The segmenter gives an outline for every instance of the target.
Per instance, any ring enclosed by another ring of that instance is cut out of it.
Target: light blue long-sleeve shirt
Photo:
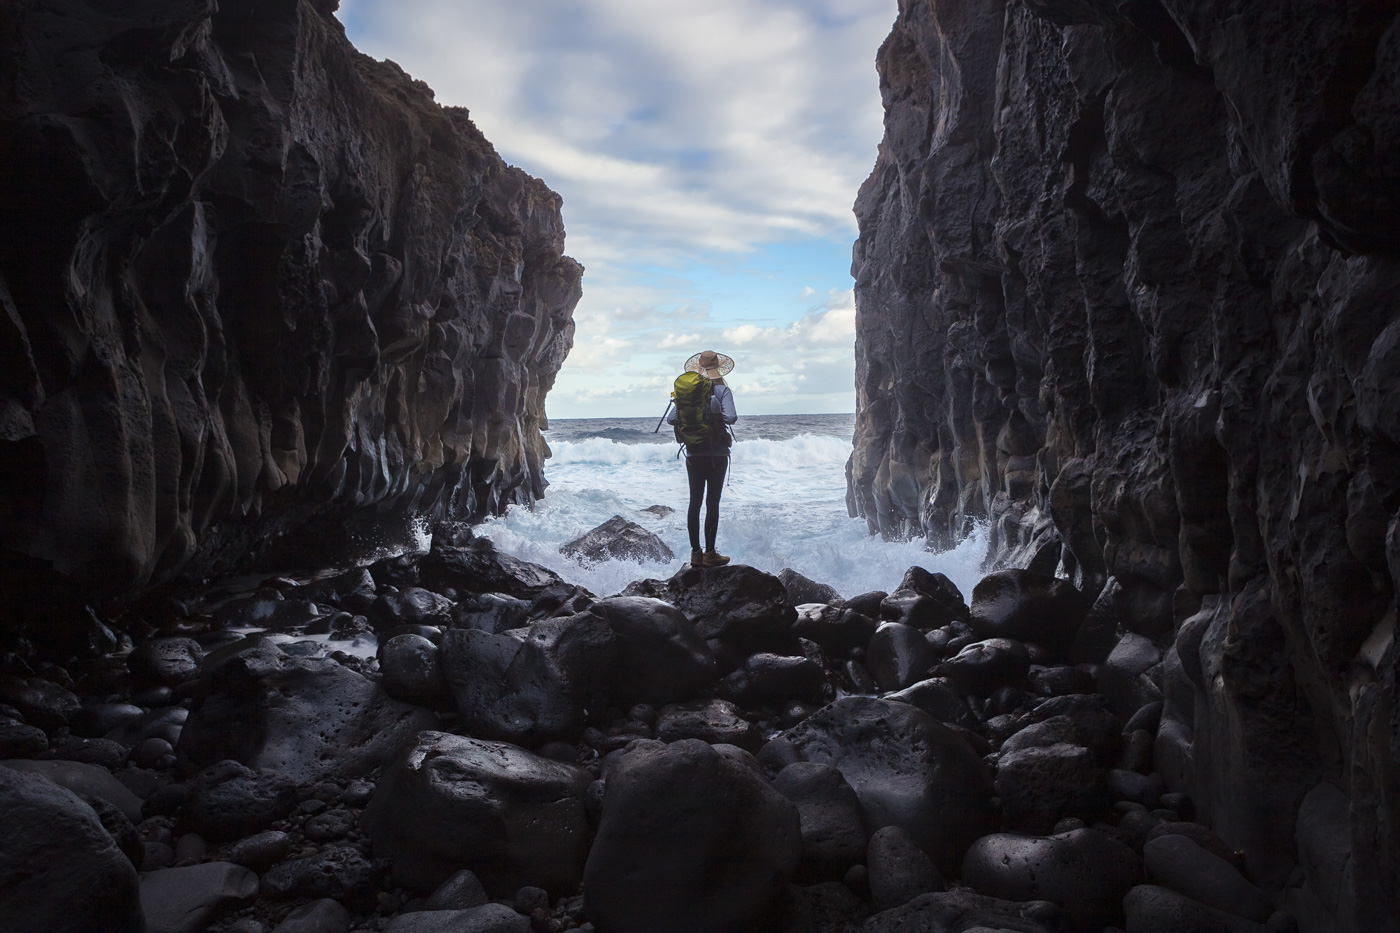
[[[714,387],[709,406],[711,415],[719,415],[726,425],[733,424],[738,420],[732,390],[726,385],[717,383]],[[719,455],[728,455],[728,448],[712,448],[708,446],[693,451],[686,449],[686,456]],[[666,417],[667,424],[675,425],[679,414],[673,406]]]

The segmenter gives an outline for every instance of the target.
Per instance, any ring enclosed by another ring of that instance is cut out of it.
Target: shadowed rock
[[[580,537],[561,546],[559,550],[565,556],[592,563],[614,560],[626,560],[636,562],[668,562],[674,559],[674,553],[659,537],[636,523],[619,516],[613,517]]]

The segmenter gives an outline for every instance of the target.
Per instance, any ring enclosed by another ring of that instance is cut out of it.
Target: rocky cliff
[[[884,535],[924,534],[940,548],[989,523],[994,560],[1057,569],[1098,600],[1090,617],[1154,642],[1147,686],[1165,695],[1155,761],[1309,930],[1395,930],[1400,879],[1400,713],[1396,707],[1395,586],[1400,577],[1400,226],[1400,15],[1394,2],[1187,0],[901,0],[898,22],[877,56],[886,117],[879,159],[856,204],[861,236],[855,248],[858,420],[849,476],[849,506]]]
[[[571,343],[582,268],[564,255],[560,199],[541,182],[504,163],[462,109],[436,105],[431,90],[393,65],[358,54],[333,16],[335,0],[152,0],[96,5],[76,0],[19,0],[0,9],[0,540],[7,601],[25,597],[35,579],[51,577],[86,595],[120,594],[175,575],[231,566],[312,520],[328,549],[348,517],[418,512],[471,520],[541,495],[545,396]]]

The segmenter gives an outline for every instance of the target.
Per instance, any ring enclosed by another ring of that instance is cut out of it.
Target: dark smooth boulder
[[[1057,909],[1046,901],[1022,903],[981,895],[965,889],[922,895],[899,907],[880,912],[869,918],[861,928],[861,933],[969,933],[988,931],[999,933],[1059,933],[1062,929]]]
[[[1104,772],[1099,766],[1090,750],[1081,746],[1062,743],[1048,746],[1024,748],[1002,756],[998,764],[995,786],[1001,801],[1005,826],[1008,830],[1037,834],[1048,833],[1061,818],[1076,816],[1092,822],[1109,804]]]
[[[415,743],[387,768],[364,815],[362,828],[374,842],[376,855],[391,860],[396,882],[420,892],[429,893],[460,869],[472,869],[491,892],[504,895],[526,884],[542,887],[559,896],[575,893],[590,843],[585,801],[590,775],[576,767],[547,759],[511,745],[429,731],[419,735]]]
[[[450,709],[455,701],[442,667],[439,646],[426,637],[414,634],[398,634],[382,643],[378,652],[383,688],[392,698],[436,709]]]
[[[859,799],[839,771],[829,766],[810,762],[796,762],[783,768],[773,780],[773,786],[796,806],[799,812],[802,841],[802,856],[800,874],[806,877],[840,879],[851,865],[859,863],[865,856],[869,836],[863,827]]]
[[[721,567],[701,568],[686,567],[666,582],[667,599],[683,611],[693,622],[702,639],[719,641],[741,658],[760,650],[791,654],[796,643],[790,629],[796,618],[796,611],[784,587],[777,577],[745,565],[730,564]]]
[[[202,933],[222,911],[250,902],[258,895],[260,888],[258,877],[246,868],[227,862],[215,862],[148,872],[141,878],[140,897],[146,920],[146,933]]]
[[[796,606],[807,604],[820,604],[831,605],[840,601],[840,595],[834,587],[814,581],[791,568],[783,568],[777,575],[788,594],[790,601]]]
[[[1106,699],[1113,712],[1123,718],[1130,717],[1143,706],[1161,700],[1161,693],[1152,680],[1149,672],[1162,660],[1162,652],[1146,637],[1127,632],[1099,668],[1099,691]]]
[[[178,812],[177,825],[182,832],[196,832],[213,842],[234,840],[260,832],[292,811],[298,803],[298,789],[296,783],[284,775],[274,771],[256,771],[232,760],[224,760],[207,768],[188,784],[189,796]]]
[[[159,706],[143,714],[125,721],[103,736],[131,749],[150,738],[161,738],[173,744],[178,744],[191,711],[182,706]]]
[[[383,629],[406,625],[425,625],[444,626],[452,623],[455,605],[453,601],[437,593],[421,587],[409,586],[392,593],[385,593],[376,597],[371,607],[371,615],[377,626]]]
[[[796,605],[797,616],[792,629],[794,635],[815,642],[831,657],[844,657],[857,648],[864,651],[877,627],[877,621],[849,608],[816,603]]]
[[[14,707],[23,717],[26,722],[49,731],[66,726],[71,718],[79,712],[81,703],[77,695],[63,686],[41,677],[20,677],[9,675],[0,675],[0,701]]]
[[[716,682],[717,670],[713,652],[684,613],[662,600],[640,597],[614,597],[598,601],[590,610],[604,619],[618,640],[616,669],[609,689],[614,701],[623,706],[644,703],[657,707],[691,698]]]
[[[88,702],[83,703],[81,708],[70,717],[70,727],[72,734],[84,737],[105,737],[113,730],[143,715],[146,711],[141,707],[131,703],[119,702]]]
[[[53,760],[0,760],[1,767],[40,775],[86,799],[91,797],[100,798],[115,806],[134,824],[141,821],[142,802],[134,793],[116,779],[107,768],[94,764],[78,762]]]
[[[764,742],[762,730],[755,724],[746,720],[732,702],[721,699],[714,699],[667,706],[659,712],[656,730],[657,738],[668,743],[689,739],[698,739],[710,744],[727,744],[755,754]]]
[[[39,775],[0,767],[0,898],[0,918],[7,933],[143,933],[144,925],[136,870],[95,814],[76,794]]]
[[[953,725],[974,731],[981,730],[981,723],[963,698],[958,693],[949,679],[940,677],[924,679],[902,690],[888,694],[885,699],[907,703],[917,707],[945,724]]]
[[[1208,853],[1233,865],[1239,856],[1218,835],[1207,827],[1197,823],[1181,821],[1164,821],[1151,828],[1144,841],[1148,841],[1162,835],[1183,835]]]
[[[351,921],[350,913],[336,900],[329,898],[321,898],[292,910],[270,933],[348,933]]]
[[[1045,700],[1031,712],[1030,720],[1033,725],[1062,717],[1067,720],[1073,736],[1069,741],[1089,748],[1094,751],[1099,762],[1106,767],[1114,761],[1122,744],[1122,722],[1108,707],[1103,697],[1096,694],[1072,694]]]
[[[743,666],[726,677],[723,686],[726,695],[738,702],[750,705],[795,700],[817,703],[822,701],[826,694],[826,671],[821,665],[806,657],[777,655],[770,653],[756,653],[747,658]]]
[[[1144,846],[1143,854],[1148,882],[1171,889],[1211,908],[1259,922],[1265,922],[1273,912],[1273,904],[1266,895],[1246,879],[1228,862],[1202,848],[1185,835],[1163,834],[1149,839]]]
[[[878,627],[870,640],[866,653],[865,664],[882,692],[902,690],[927,677],[937,658],[937,654],[918,628],[898,622],[885,622]]]
[[[499,593],[520,598],[533,599],[548,587],[564,583],[562,579],[548,568],[521,560],[499,552],[488,538],[472,538],[460,546],[440,544],[435,540],[431,549],[417,564],[421,585],[437,590],[448,586],[459,593]]]
[[[166,637],[147,640],[136,646],[127,656],[126,663],[133,679],[139,683],[160,684],[175,686],[198,676],[203,655],[203,651],[199,643],[192,638],[182,637]]]
[[[594,924],[610,933],[748,933],[765,927],[801,857],[800,817],[797,808],[751,768],[696,740],[687,740],[664,746],[647,745],[625,753],[609,773],[600,822],[584,876],[585,907]]]
[[[1215,910],[1171,889],[1156,885],[1145,884],[1136,886],[1125,896],[1123,905],[1128,933],[1272,933],[1266,925]]]
[[[947,875],[955,872],[970,842],[995,828],[997,817],[991,802],[993,794],[992,778],[983,761],[961,736],[925,712],[909,704],[867,697],[843,697],[783,734],[804,760],[828,765],[839,770],[858,795],[867,829],[875,830],[890,825],[901,826]]]
[[[458,601],[454,610],[453,627],[472,628],[496,634],[528,625],[531,602],[503,594],[483,593],[463,596]]]
[[[1067,695],[1091,693],[1095,688],[1095,678],[1091,673],[1076,667],[1066,665],[1042,666],[1033,664],[1027,678],[1031,689],[1042,696],[1050,698]]]
[[[417,911],[401,915],[391,920],[384,929],[386,933],[530,933],[531,921],[506,905],[491,903],[468,909],[430,910]]]
[[[960,589],[945,575],[916,565],[909,568],[891,596],[912,592],[930,602],[921,606],[919,611],[921,618],[918,623],[907,622],[921,628],[935,628],[955,622],[967,622],[970,618],[969,608]]]
[[[261,872],[287,857],[290,851],[292,842],[291,837],[285,832],[274,830],[267,830],[241,839],[228,850],[228,860],[256,871]]]
[[[880,620],[880,606],[888,593],[876,590],[860,594],[845,601],[844,606],[873,620]]]
[[[1075,636],[1089,608],[1086,598],[1070,582],[1028,570],[1009,569],[989,573],[974,587],[970,607],[970,620],[975,633],[984,638],[1005,638],[1041,644],[1067,657]]]
[[[903,829],[897,826],[886,826],[875,832],[870,838],[867,853],[868,882],[875,909],[881,911],[900,906],[925,893],[943,891],[946,887],[946,883],[931,859]]]
[[[278,771],[302,784],[327,778],[361,776],[386,762],[417,733],[438,723],[435,713],[388,697],[374,682],[330,659],[292,658],[264,639],[255,639],[206,672],[208,691],[189,714],[176,751],[184,768],[199,769],[229,758],[253,768]]]
[[[965,645],[952,657],[938,664],[934,670],[937,675],[952,680],[966,693],[982,697],[990,696],[997,689],[1004,686],[1024,686],[1030,666],[1030,656],[1025,646],[1019,642],[1004,638],[991,638]]]
[[[1138,803],[1150,809],[1156,808],[1165,789],[1163,778],[1158,774],[1145,775],[1121,769],[1110,769],[1106,776],[1107,789],[1114,799]]]
[[[664,563],[674,559],[674,552],[657,535],[618,514],[583,535],[561,546],[559,550],[562,555],[590,563],[598,563],[610,560],[625,560],[639,563],[648,562]]]
[[[466,732],[476,736],[528,745],[573,738],[583,730],[586,709],[602,707],[611,688],[618,640],[603,617],[587,612],[533,623],[523,639],[510,635],[494,635],[477,629],[456,629],[445,633],[440,650],[441,663]]]
[[[1130,889],[1143,881],[1142,859],[1131,848],[1094,829],[1078,829],[1044,838],[1004,833],[988,835],[974,843],[963,859],[962,881],[979,893],[1013,901],[1048,900],[1060,906],[1071,929],[1098,930],[1122,920],[1122,899]]]
[[[489,902],[489,898],[482,884],[475,874],[466,868],[456,872],[436,888],[424,903],[425,910],[466,910],[481,906]]]

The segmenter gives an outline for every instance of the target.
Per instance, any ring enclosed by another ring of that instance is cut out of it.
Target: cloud
[[[755,275],[791,276],[797,273],[736,267],[735,257],[764,256],[768,246],[849,240],[856,232],[850,204],[875,160],[883,117],[873,57],[896,14],[896,0],[367,0],[343,0],[339,15],[362,52],[393,61],[434,88],[439,102],[465,107],[505,159],[540,177],[563,196],[568,252],[587,267],[574,349],[550,396],[551,412],[593,413],[604,399],[635,406],[653,387],[643,379],[609,387],[606,397],[590,380],[601,364],[619,381],[624,371],[668,370],[674,352],[703,344],[806,358],[852,346],[853,309],[809,305],[849,286],[848,260],[801,273],[778,320],[755,312],[764,302],[750,295]],[[763,361],[776,378],[802,361]],[[783,375],[775,387],[797,384]]]

